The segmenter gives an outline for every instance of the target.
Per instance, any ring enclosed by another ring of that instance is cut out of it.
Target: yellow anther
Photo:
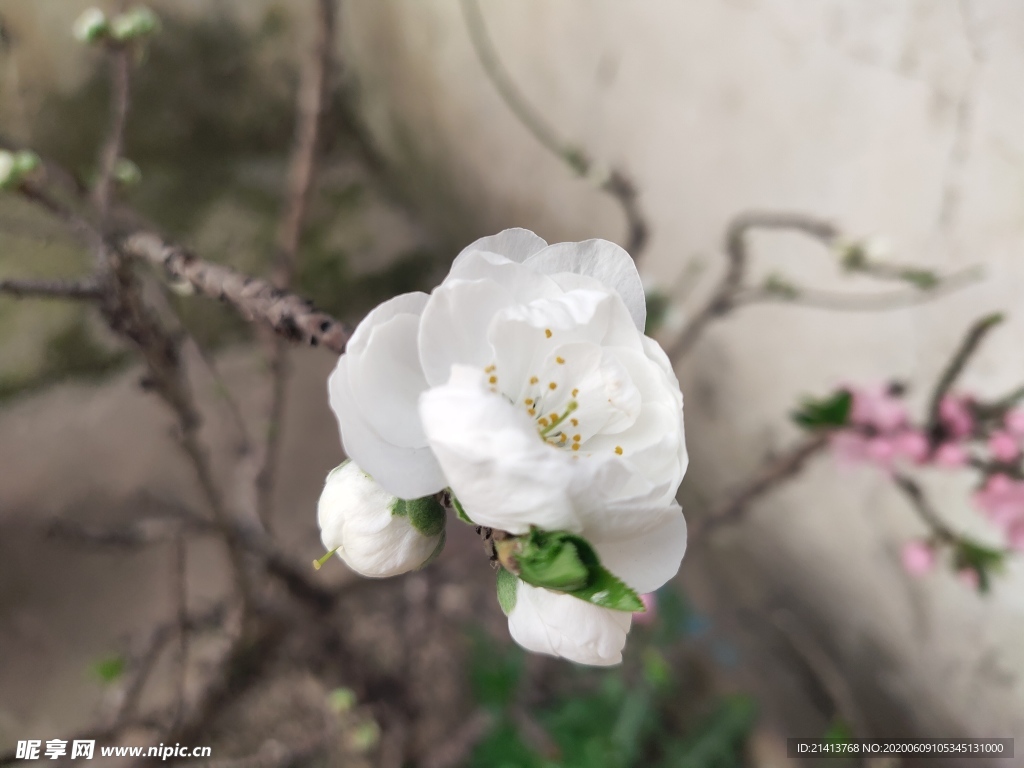
[[[558,418],[558,414],[553,412],[553,413],[549,414],[548,418],[552,421],[556,421]]]
[[[564,443],[567,441],[567,435],[563,433],[560,433],[559,442]]]
[[[537,384],[539,381],[538,377],[534,376],[532,376],[528,382],[532,385]]]
[[[534,401],[532,398],[527,398],[524,402],[525,402],[525,404],[529,406],[533,405]]]
[[[572,437],[574,442],[579,442],[581,439],[581,435],[577,434]]]
[[[528,410],[528,414],[532,416],[534,416],[536,413],[536,409],[534,408],[529,408]]]
[[[548,419],[545,417],[541,417],[538,421],[541,425],[547,427],[549,423]]]
[[[572,426],[576,427],[580,424],[579,423],[578,419],[574,418],[573,417],[570,421],[572,425]]]
[[[556,363],[560,364],[564,364],[565,363],[565,359],[559,356],[560,357],[556,357]]]
[[[572,446],[572,450],[574,451],[578,451],[580,448],[580,444],[578,443],[574,443]]]
[[[492,364],[488,366],[484,369],[485,373],[490,373],[496,370],[496,366]]]
[[[545,335],[547,338],[551,338],[552,336],[552,331],[549,329],[545,329]]]
[[[497,377],[493,375],[489,377],[489,383],[493,385],[497,383]]]
[[[623,448],[620,446],[616,446],[614,450],[616,454],[621,455],[623,454]]]
[[[557,383],[555,382],[550,382],[547,387],[551,390],[555,390],[557,387]]]
[[[579,390],[577,389],[573,389],[571,395],[572,393],[572,397],[577,397],[578,395]]]

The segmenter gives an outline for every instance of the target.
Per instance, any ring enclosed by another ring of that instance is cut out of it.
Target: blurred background
[[[972,320],[992,310],[1009,314],[963,374],[964,387],[991,397],[1014,387],[1024,374],[1024,214],[1024,7],[1013,0],[652,0],[642,3],[583,0],[339,0],[335,64],[295,289],[328,312],[353,323],[390,295],[434,286],[465,243],[509,226],[529,227],[550,242],[601,237],[632,247],[644,279],[668,306],[658,338],[667,340],[703,306],[725,269],[723,232],[745,210],[783,210],[829,220],[852,237],[884,236],[897,260],[946,274],[981,265],[983,279],[913,305],[854,312],[765,302],[714,322],[676,367],[685,397],[690,466],[681,497],[687,518],[694,521],[799,435],[787,416],[800,396],[840,385],[899,379],[917,411]],[[302,647],[308,626],[291,626],[292,645],[211,715],[200,741],[232,764],[440,766],[783,766],[786,736],[1024,736],[1024,574],[1015,560],[985,596],[943,571],[913,580],[900,564],[900,545],[925,531],[887,478],[867,468],[845,470],[825,455],[759,502],[741,522],[692,543],[679,577],[659,592],[656,619],[632,632],[622,668],[594,671],[522,653],[509,641],[479,538],[454,522],[442,560],[425,571],[385,582],[356,582],[334,561],[317,578],[345,590],[333,622],[342,638],[334,653]],[[150,505],[201,502],[194,481],[171,436],[171,418],[140,386],[137,360],[87,305],[0,297],[0,751],[25,738],[65,738],[119,708],[140,637],[174,613],[181,551],[158,535],[101,544],[62,534],[60,524],[107,526],[135,519]],[[163,24],[136,63],[124,153],[140,170],[117,194],[162,232],[211,260],[257,275],[269,272],[294,125],[295,89],[318,24],[313,2],[164,0],[150,3]],[[109,117],[110,80],[102,53],[72,40],[71,25],[89,3],[72,0],[0,0],[0,133],[92,181]],[[187,350],[216,467],[226,472],[239,417],[258,425],[267,400],[265,351],[252,327],[219,303],[171,292],[158,297],[199,343]],[[343,458],[324,383],[336,359],[323,350],[295,351],[274,503],[275,534],[304,561],[321,554],[314,509],[325,476]],[[68,277],[87,273],[92,257],[58,224],[14,194],[0,197],[0,277]],[[870,294],[871,281],[843,273],[820,243],[786,232],[753,237],[752,283],[779,273],[814,289]],[[223,598],[230,581],[215,541],[190,541],[184,563],[189,609],[199,611]],[[969,505],[972,478],[957,473],[923,477],[947,520],[984,541],[994,533]],[[171,658],[160,661],[141,697],[155,707],[174,695]],[[196,642],[194,683],[221,642],[215,634]],[[326,727],[330,746],[273,761],[275,745],[318,744]],[[613,170],[636,194],[606,193]],[[150,743],[131,732],[117,743]]]

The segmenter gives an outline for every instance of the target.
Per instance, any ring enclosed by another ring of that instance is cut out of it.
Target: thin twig
[[[971,327],[937,382],[930,401],[927,433],[934,444],[938,443],[942,438],[941,415],[942,400],[953,386],[967,364],[989,331],[1004,320],[1002,313],[993,313],[977,320]]]
[[[270,281],[276,289],[283,291],[290,289],[298,264],[300,243],[315,175],[320,129],[327,101],[335,32],[335,0],[316,0],[316,40],[312,56],[307,65],[297,94],[295,135],[289,165],[286,201],[278,229],[277,247]],[[287,398],[289,371],[289,343],[280,336],[270,339],[271,398],[262,462],[256,477],[256,497],[257,515],[266,530],[270,530],[274,489],[281,442],[281,434]]]
[[[175,662],[176,668],[173,724],[177,724],[183,717],[187,684],[189,653],[189,638],[187,630],[188,618],[187,551],[187,542],[183,533],[179,532],[175,538],[173,548],[172,579],[173,595],[177,613],[178,631],[178,644]]]
[[[713,508],[711,512],[696,522],[691,528],[689,535],[690,543],[700,540],[719,527],[739,522],[747,512],[752,502],[799,472],[809,460],[827,445],[828,433],[821,433],[805,440],[783,453],[766,460],[751,479],[743,484],[723,502]]]
[[[627,225],[626,250],[636,261],[648,242],[650,228],[637,201],[638,194],[635,185],[625,173],[618,169],[595,173],[594,163],[582,149],[562,140],[556,131],[530,103],[517,86],[505,67],[489,34],[477,0],[461,0],[461,7],[471,43],[483,70],[510,111],[543,147],[567,164],[573,172],[580,176],[593,178],[599,188],[615,200],[622,209]]]
[[[920,486],[916,481],[905,475],[897,473],[892,478],[895,484],[909,500],[914,511],[935,537],[943,543],[954,544],[960,541],[961,537],[952,530],[941,518],[931,505]]]
[[[746,289],[735,296],[734,306],[738,307],[761,303],[779,303],[830,311],[865,312],[880,312],[904,309],[921,305],[958,290],[979,279],[982,273],[977,269],[964,269],[943,279],[932,288],[881,292],[877,293],[856,293],[797,288],[790,296],[763,288]]]
[[[130,106],[131,87],[130,72],[132,48],[126,45],[119,45],[112,48],[110,59],[113,94],[111,101],[111,114],[108,132],[101,154],[98,180],[94,190],[94,200],[103,233],[107,233],[111,197],[117,163],[121,156],[124,144],[125,132]]]
[[[79,280],[10,279],[0,279],[0,294],[16,298],[51,298],[95,301],[101,298],[102,290],[98,281],[92,278],[86,278]]]
[[[170,243],[154,233],[136,233],[122,241],[121,246],[124,253],[146,261],[161,269],[172,279],[187,283],[200,294],[229,303],[246,318],[266,324],[287,339],[325,348],[338,354],[343,353],[352,332],[347,326],[329,315],[314,308],[310,302],[295,295],[277,290],[266,281],[246,276],[229,268],[202,261],[185,249]]]

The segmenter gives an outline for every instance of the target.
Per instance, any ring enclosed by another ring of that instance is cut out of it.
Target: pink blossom
[[[942,422],[951,435],[957,438],[963,438],[971,434],[974,428],[974,419],[970,407],[968,398],[955,396],[947,394],[940,403],[940,417]]]
[[[903,567],[909,575],[917,577],[927,574],[935,566],[935,550],[926,542],[915,539],[904,544],[901,554]]]
[[[1024,409],[1020,408],[1016,408],[1007,412],[1004,418],[1004,425],[1006,430],[1011,434],[1017,437],[1024,437]]]
[[[1020,552],[1024,553],[1024,517],[1011,525],[1007,532],[1007,540],[1008,544],[1011,548]]]
[[[643,603],[645,610],[633,613],[633,619],[635,623],[642,625],[651,625],[657,620],[657,599],[655,593],[645,593],[640,595],[640,598]]]
[[[867,455],[869,459],[883,467],[888,467],[896,455],[896,448],[893,440],[883,437],[873,437],[868,440],[866,448]]]
[[[873,427],[883,433],[895,431],[907,422],[907,411],[902,401],[891,393],[888,385],[881,384],[850,390],[853,398],[850,417],[853,424]]]
[[[946,468],[958,468],[964,466],[967,462],[968,456],[966,450],[958,444],[947,442],[940,445],[935,452],[933,459],[934,463],[938,466]]]
[[[852,430],[841,430],[830,436],[829,441],[830,447],[840,465],[846,467],[867,462],[869,458],[868,449],[868,438]]]
[[[988,441],[988,449],[994,459],[1001,462],[1010,462],[1018,457],[1020,450],[1017,439],[1008,432],[1000,430],[992,433]]]
[[[977,571],[972,568],[963,568],[956,573],[960,581],[971,589],[977,591],[980,586],[980,580]]]
[[[929,444],[925,435],[919,430],[909,430],[900,433],[894,440],[894,445],[896,453],[901,457],[906,458],[916,463],[922,463],[927,457],[929,450]]]
[[[989,477],[982,489],[976,492],[973,497],[974,503],[982,510],[993,523],[1003,528],[1008,528],[1019,520],[1024,519],[1024,482],[1017,481],[1004,474],[994,474]]]

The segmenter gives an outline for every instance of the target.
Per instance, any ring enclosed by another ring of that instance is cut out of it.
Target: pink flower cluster
[[[999,473],[989,476],[982,488],[975,493],[973,499],[976,506],[983,511],[987,518],[1004,532],[1009,546],[1018,551],[1024,552],[1024,480],[1014,479],[1005,474]]]
[[[845,464],[870,463],[889,471],[900,460],[919,465],[928,464],[942,468],[953,469],[965,466],[971,458],[966,446],[978,435],[970,397],[948,394],[940,402],[939,418],[942,429],[942,440],[933,449],[923,429],[911,425],[904,402],[886,384],[871,387],[851,389],[852,403],[848,427],[833,433],[830,446],[839,461]],[[988,434],[986,444],[988,457],[995,463],[1008,464],[1019,460],[1024,439],[1024,409],[1016,409],[1007,413],[1001,426]]]
[[[923,463],[929,455],[929,443],[923,431],[910,426],[906,408],[901,399],[886,384],[872,387],[851,389],[852,401],[848,427],[837,431],[830,438],[830,445],[837,459],[844,464],[870,463],[889,470],[896,461],[905,460],[915,463]]]

